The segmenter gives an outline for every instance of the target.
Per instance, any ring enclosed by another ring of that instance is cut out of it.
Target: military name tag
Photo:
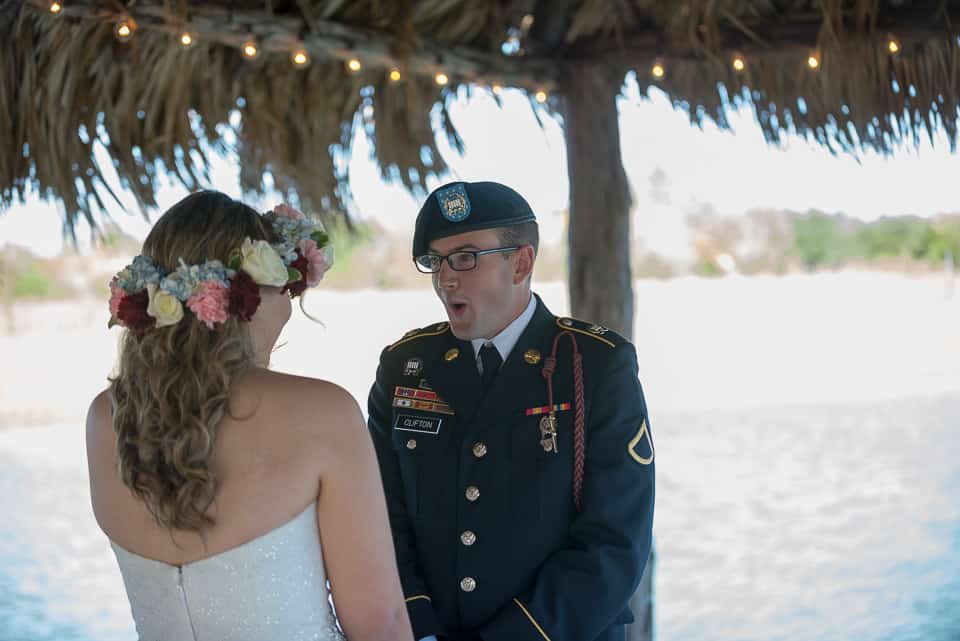
[[[442,419],[435,417],[428,417],[404,414],[398,414],[395,419],[394,429],[399,430],[415,432],[426,434],[438,434]]]

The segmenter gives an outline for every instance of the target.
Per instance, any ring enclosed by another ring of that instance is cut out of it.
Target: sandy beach
[[[636,282],[636,345],[657,448],[655,637],[667,641],[818,641],[823,638],[868,641],[954,641],[960,626],[960,508],[956,500],[960,469],[955,453],[960,447],[960,300],[945,298],[942,279],[856,273],[832,275]],[[21,306],[15,312],[20,331],[0,337],[3,366],[0,385],[0,493],[7,501],[6,536],[0,539],[0,637],[30,641],[125,641],[136,636],[115,559],[90,510],[82,419],[90,398],[101,388],[112,365],[119,330],[106,330],[106,302]],[[355,394],[363,407],[381,348],[409,329],[439,320],[439,305],[429,290],[336,292],[319,290],[308,296],[307,309],[325,323],[321,327],[296,311],[273,361],[276,369],[332,379]],[[536,287],[553,311],[566,313],[565,288],[556,282]]]

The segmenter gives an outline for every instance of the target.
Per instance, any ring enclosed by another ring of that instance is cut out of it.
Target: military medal
[[[542,417],[539,425],[541,434],[541,438],[540,442],[545,452],[558,454],[557,437],[557,421],[555,412],[551,411],[550,413]]]

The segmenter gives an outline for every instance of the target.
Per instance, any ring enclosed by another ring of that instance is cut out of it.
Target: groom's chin
[[[470,326],[462,322],[457,322],[447,316],[451,332],[457,339],[464,341],[469,341],[474,338],[473,334],[470,330]]]

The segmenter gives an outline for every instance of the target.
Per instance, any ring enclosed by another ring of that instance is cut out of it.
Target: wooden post
[[[572,316],[608,326],[628,338],[632,338],[633,312],[633,295],[630,262],[630,235],[629,214],[631,199],[620,151],[618,114],[616,100],[625,74],[607,68],[587,65],[570,65],[564,74],[562,99],[570,192],[569,215],[569,291]]]
[[[632,201],[621,157],[618,112],[616,102],[625,74],[623,69],[579,64],[568,66],[562,76],[561,105],[566,143],[570,191],[569,210],[569,296],[572,316],[602,324],[632,340],[634,307],[630,258],[630,210]],[[627,641],[653,641],[653,581],[655,554],[651,551],[641,584],[629,603],[636,620],[627,630]]]

